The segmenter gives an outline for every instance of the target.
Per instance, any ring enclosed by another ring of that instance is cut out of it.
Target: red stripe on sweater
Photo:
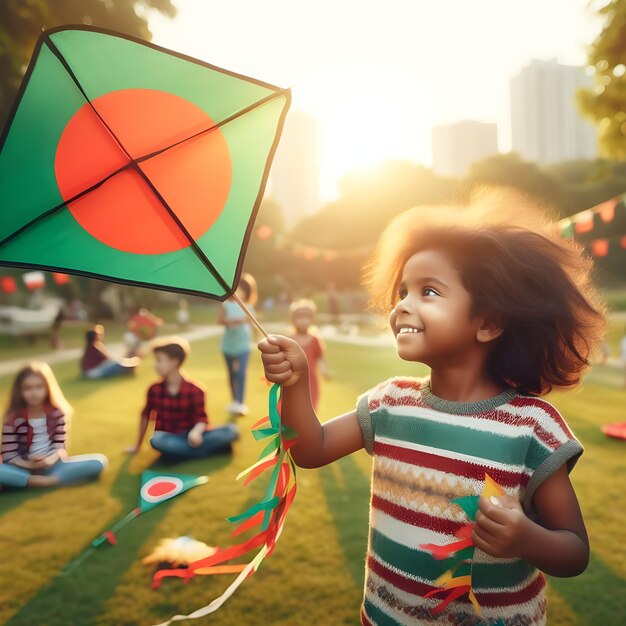
[[[482,593],[474,591],[479,604],[484,607],[506,607],[526,603],[536,597],[546,585],[545,577],[540,573],[531,583],[517,591],[490,592]],[[388,568],[369,555],[368,560],[368,567],[376,574],[397,588],[417,596],[424,597],[427,592],[442,589],[412,579]],[[466,596],[457,600],[469,604],[470,600]]]
[[[568,439],[573,435],[571,430],[559,412],[547,402],[538,398],[520,397],[516,397],[509,403],[515,406],[530,406],[539,408],[552,417],[553,419],[559,426]]]
[[[372,622],[368,619],[365,613],[364,607],[362,605],[360,612],[360,617],[362,626],[374,626]]]
[[[448,458],[434,454],[375,441],[374,446],[374,454],[418,466],[445,472],[467,478],[484,481],[486,472],[499,484],[504,487],[527,486],[530,477],[522,472],[512,472],[492,467],[487,464],[479,464],[458,459]]]
[[[552,449],[558,448],[562,442],[558,437],[546,430],[539,424],[537,419],[531,416],[522,416],[500,409],[491,409],[488,411],[469,415],[476,419],[508,424],[516,427],[525,426],[531,426],[539,439]],[[420,401],[416,396],[408,395],[397,397],[386,395],[380,400],[375,399],[370,402],[369,407],[370,412],[374,411],[382,405],[389,407],[405,406],[426,408],[432,410],[437,410]],[[510,404],[517,406],[536,406],[544,409],[543,405],[527,403],[511,402]],[[563,420],[558,421],[554,419],[569,440],[571,433],[563,429]]]
[[[377,495],[373,495],[371,503],[372,507],[402,522],[441,533],[449,535],[454,538],[456,532],[466,525],[468,522],[457,522],[415,511],[393,503]]]

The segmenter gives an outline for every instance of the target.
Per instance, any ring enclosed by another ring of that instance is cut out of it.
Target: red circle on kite
[[[141,487],[141,497],[149,503],[155,503],[174,496],[181,492],[184,486],[182,481],[178,478],[172,477],[157,476],[150,479]]]
[[[194,239],[200,238],[215,222],[224,208],[230,191],[232,168],[228,144],[219,127],[202,133],[216,124],[203,110],[185,99],[170,93],[147,89],[127,89],[107,93],[82,106],[67,123],[58,144],[55,159],[56,180],[63,199],[67,201],[104,180],[100,185],[67,205],[73,216],[86,231],[106,245],[127,252],[139,254],[156,254],[175,251],[191,244],[152,188],[152,184]],[[117,173],[133,159],[138,159],[182,141],[182,143],[138,164],[139,172],[131,166]],[[198,137],[187,139],[199,132]]]
[[[149,495],[154,498],[160,498],[169,493],[177,488],[177,485],[173,482],[165,480],[162,480],[149,486],[150,487],[146,490]]]

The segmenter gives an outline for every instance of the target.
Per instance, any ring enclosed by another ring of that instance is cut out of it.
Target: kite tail
[[[157,626],[166,626],[172,622],[203,617],[218,610],[233,594],[245,579],[256,572],[265,558],[272,553],[282,531],[288,511],[296,495],[296,468],[289,450],[296,441],[296,435],[293,430],[281,424],[280,414],[279,385],[273,384],[269,394],[269,414],[253,425],[252,435],[257,440],[269,439],[268,443],[254,464],[239,474],[238,479],[245,478],[244,485],[249,484],[263,474],[271,472],[269,482],[262,500],[238,515],[228,518],[229,522],[238,524],[231,536],[237,536],[256,527],[257,533],[241,543],[222,549],[207,557],[191,563],[187,568],[160,570],[154,574],[152,586],[156,589],[166,577],[180,577],[186,582],[196,576],[240,572],[223,594],[204,607],[188,615],[177,615]],[[258,553],[246,564],[222,565],[226,562],[240,557],[258,548]]]
[[[468,496],[457,498],[452,501],[460,506],[471,521],[456,531],[455,535],[458,540],[442,546],[434,544],[421,544],[420,548],[427,550],[438,560],[452,558],[454,559],[452,567],[439,577],[434,583],[442,588],[429,591],[424,597],[430,597],[441,594],[447,593],[446,597],[432,609],[433,615],[442,612],[449,603],[467,593],[470,600],[478,614],[482,616],[482,610],[472,589],[472,570],[471,563],[475,550],[475,545],[471,538],[480,497],[500,496],[504,495],[504,491],[489,475],[485,473],[485,482],[481,496]],[[498,620],[493,626],[499,626],[502,622]]]
[[[104,543],[107,542],[112,545],[116,545],[117,543],[115,533],[135,518],[141,513],[141,509],[138,507],[131,511],[108,530],[92,541],[91,545],[94,547],[98,547]]]

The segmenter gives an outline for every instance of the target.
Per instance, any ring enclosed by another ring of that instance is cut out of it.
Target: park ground
[[[242,435],[232,455],[180,464],[175,471],[210,475],[210,482],[161,505],[132,522],[118,534],[118,546],[103,546],[79,567],[63,576],[63,568],[84,550],[91,540],[136,505],[141,472],[158,459],[147,446],[134,458],[122,452],[134,439],[146,387],[154,378],[149,358],[133,378],[97,382],[80,380],[75,361],[59,362],[54,369],[75,410],[70,453],[103,452],[111,463],[99,482],[65,489],[0,494],[0,623],[10,626],[129,626],[156,624],[173,614],[191,612],[222,593],[233,577],[199,577],[186,584],[176,579],[166,581],[158,592],[149,588],[153,570],[140,562],[163,538],[188,534],[213,546],[231,543],[226,517],[240,512],[263,495],[264,478],[245,488],[233,478],[256,459],[262,446],[250,436],[250,425],[266,413],[267,390],[258,358],[252,358],[248,379],[250,416],[238,419]],[[257,624],[280,626],[357,624],[363,584],[371,461],[363,451],[320,470],[298,470],[299,492],[276,551],[218,613],[199,622],[217,626]],[[590,533],[592,553],[588,571],[574,579],[549,579],[549,626],[616,626],[624,623],[626,588],[626,534],[623,515],[626,507],[626,442],[609,439],[599,431],[602,424],[626,419],[626,394],[619,366],[595,367],[581,387],[568,393],[553,393],[547,398],[562,411],[586,449],[572,475]],[[352,409],[357,396],[375,383],[395,374],[423,375],[426,370],[399,360],[393,348],[328,342],[328,360],[334,377],[324,385],[320,412],[323,420]],[[218,337],[195,341],[186,372],[209,388],[207,405],[214,424],[229,420],[224,408],[229,401]],[[611,344],[616,347],[624,323],[612,325]],[[11,378],[0,377],[0,399],[5,400]],[[19,356],[24,348],[17,346],[3,352],[3,358]]]

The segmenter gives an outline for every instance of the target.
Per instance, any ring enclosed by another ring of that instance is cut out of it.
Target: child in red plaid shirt
[[[209,427],[205,406],[205,395],[203,389],[183,376],[180,370],[189,352],[189,347],[186,341],[178,337],[155,346],[153,350],[155,357],[155,369],[163,380],[150,386],[147,395],[147,402],[142,412],[137,444],[127,451],[135,453],[141,446],[150,420],[155,420],[155,430],[149,442],[153,448],[167,455],[179,457],[203,457],[230,450],[232,441],[238,438],[238,428],[233,424],[216,427]]]

